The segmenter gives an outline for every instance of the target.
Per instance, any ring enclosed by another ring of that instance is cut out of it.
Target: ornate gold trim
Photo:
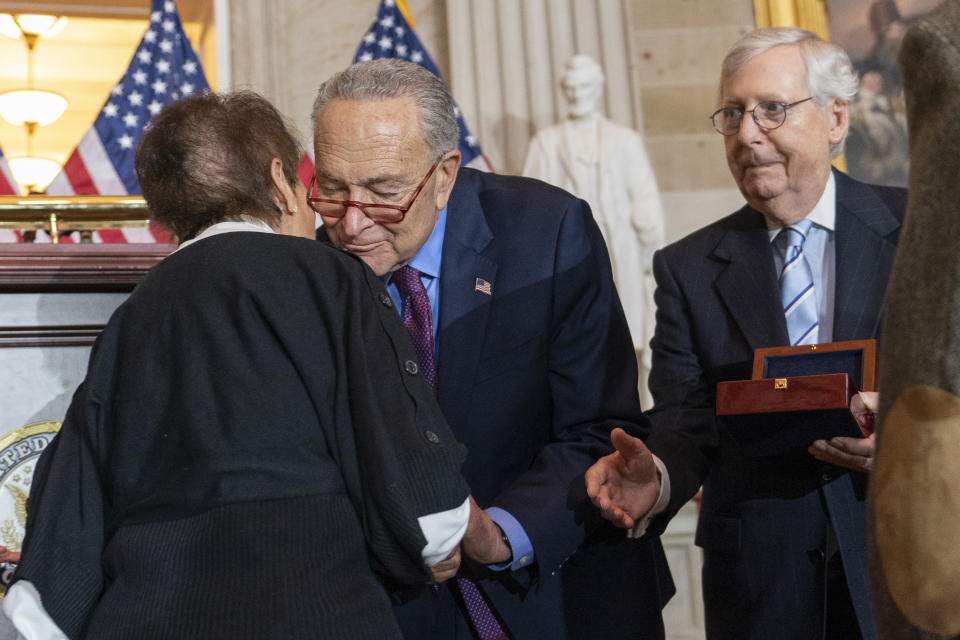
[[[27,437],[40,433],[59,432],[63,422],[57,421],[43,421],[29,424],[11,431],[4,436],[0,438],[0,451],[6,448],[16,442]]]
[[[15,474],[12,479],[7,476],[20,468],[21,464],[39,456],[41,452],[19,453],[19,459],[10,460],[7,455],[18,456],[15,449],[13,453],[7,450],[34,436],[59,432],[62,423],[58,421],[43,421],[29,424],[9,432],[0,439],[0,452],[4,453],[3,463],[7,465],[2,477],[3,482],[2,486],[9,490],[14,504],[14,514],[12,519],[3,519],[0,523],[0,535],[5,546],[10,550],[16,552],[20,551],[23,540],[28,496],[35,467],[23,470],[29,473],[29,477],[25,479]],[[6,562],[0,566],[0,598],[5,596],[8,583],[14,567]]]

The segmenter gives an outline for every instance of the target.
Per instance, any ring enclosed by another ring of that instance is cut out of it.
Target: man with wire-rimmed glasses
[[[654,256],[657,310],[650,384],[655,403],[649,414],[654,430],[645,443],[614,431],[617,452],[600,460],[587,474],[587,491],[609,519],[624,527],[661,532],[672,515],[703,486],[696,542],[704,549],[703,588],[708,639],[767,640],[870,640],[876,637],[867,571],[865,489],[873,452],[873,438],[836,438],[768,456],[750,455],[735,436],[745,420],[715,415],[715,390],[719,381],[751,378],[752,353],[758,348],[878,337],[884,294],[904,213],[906,191],[860,183],[831,167],[831,159],[841,154],[857,80],[844,50],[796,27],[754,30],[735,44],[722,63],[718,108],[709,118],[723,139],[729,169],[747,203],[742,209],[666,247]],[[766,426],[773,434],[783,426],[772,416]]]
[[[461,169],[455,106],[444,84],[418,64],[385,58],[356,64],[322,84],[313,109],[316,173],[306,201],[324,220],[320,236],[360,257],[387,285],[380,302],[398,310],[413,340],[420,362],[409,364],[410,383],[429,385],[455,435],[469,450],[462,472],[477,503],[467,505],[482,534],[465,536],[459,578],[394,607],[400,628],[410,640],[664,638],[661,609],[674,590],[658,538],[629,540],[602,518],[583,492],[583,472],[600,456],[610,451],[609,431],[619,425],[646,436],[646,424],[639,410],[636,359],[603,239],[586,203],[541,181]]]

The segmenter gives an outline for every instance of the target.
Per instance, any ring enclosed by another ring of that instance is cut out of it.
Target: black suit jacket
[[[531,179],[493,175],[462,168],[449,201],[441,270],[438,333],[439,402],[455,435],[469,450],[463,473],[481,507],[499,506],[517,518],[531,539],[536,559],[530,567],[495,573],[478,566],[472,569],[516,639],[624,637],[662,638],[661,608],[674,590],[658,539],[631,540],[602,522],[583,491],[583,474],[596,457],[610,451],[608,433],[613,426],[645,425],[639,411],[635,354],[613,281],[607,252],[587,204],[565,192]],[[395,609],[407,638],[467,638],[464,621],[444,588]],[[477,277],[492,284],[491,296],[477,290]]]
[[[656,405],[648,414],[654,429],[647,445],[668,466],[672,498],[666,515],[655,522],[654,530],[662,530],[667,520],[703,485],[703,500],[696,540],[704,549],[703,585],[709,638],[808,639],[819,637],[822,628],[824,552],[827,548],[827,512],[836,532],[852,601],[865,639],[875,637],[867,580],[864,499],[866,476],[817,463],[803,448],[794,455],[764,458],[746,457],[732,436],[739,424],[715,417],[715,391],[718,381],[751,378],[753,349],[789,344],[768,233],[763,216],[749,206],[663,249],[655,255],[657,326],[652,343],[653,365],[649,381]],[[905,206],[906,191],[863,184],[835,171],[837,192],[834,341],[878,337],[886,286]]]

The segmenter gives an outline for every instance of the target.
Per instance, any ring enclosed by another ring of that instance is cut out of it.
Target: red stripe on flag
[[[161,225],[151,222],[149,228],[157,243],[168,244],[174,244],[175,242],[174,237],[166,228]]]
[[[127,242],[122,230],[116,229],[99,229],[98,233],[102,242],[108,244],[112,244],[116,243],[118,244]]]
[[[313,177],[315,170],[315,165],[308,153],[304,153],[298,169],[299,177],[306,188],[310,182]]]
[[[76,149],[68,159],[63,169],[76,195],[100,195],[97,190],[89,173],[78,151]]]
[[[9,183],[2,171],[0,171],[0,195],[20,195],[19,190]]]

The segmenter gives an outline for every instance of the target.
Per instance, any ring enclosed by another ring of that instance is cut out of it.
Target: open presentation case
[[[719,417],[734,417],[723,422],[748,455],[760,456],[779,455],[805,448],[815,440],[842,436],[859,437],[863,435],[849,410],[850,399],[859,391],[874,391],[877,371],[875,340],[859,340],[790,347],[757,348],[754,355],[752,379],[717,383],[716,412]]]

